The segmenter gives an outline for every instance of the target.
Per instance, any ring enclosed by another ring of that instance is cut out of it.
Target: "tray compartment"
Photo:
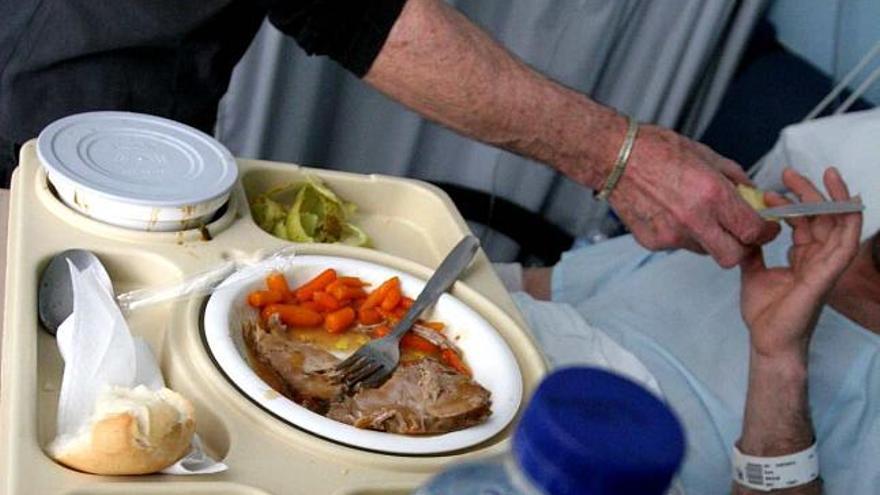
[[[160,256],[145,252],[130,250],[103,250],[95,247],[94,252],[106,267],[117,293],[145,287],[163,286],[180,280],[182,276],[181,270]],[[38,337],[38,352],[40,365],[37,378],[40,388],[38,396],[39,426],[39,443],[45,449],[55,436],[57,405],[63,371],[63,364],[55,338],[40,329]],[[173,330],[171,321],[167,318],[173,303],[169,302],[142,308],[131,313],[126,319],[133,334],[147,341],[165,375],[169,359],[164,340]],[[196,403],[198,431],[207,449],[222,458],[229,449],[228,433],[222,423],[207,407],[199,407]],[[175,384],[167,383],[173,389]],[[47,258],[43,265],[49,263]]]
[[[149,239],[153,242],[169,242],[180,243],[199,240],[208,241],[225,230],[241,215],[239,208],[242,201],[242,195],[239,187],[234,188],[230,195],[229,199],[204,226],[169,232],[152,231],[144,231],[116,226],[93,219],[70,207],[60,199],[57,192],[51,184],[44,170],[38,169],[35,184],[37,197],[47,210],[63,221],[71,225],[77,230],[88,230],[100,236],[125,238],[140,240]]]
[[[373,175],[366,176],[344,172],[310,169],[289,165],[280,165],[262,162],[260,168],[255,168],[243,174],[242,181],[248,205],[257,196],[272,189],[292,183],[304,182],[309,174],[318,176],[341,197],[358,205],[358,210],[352,221],[369,235],[376,250],[408,258],[421,264],[432,265],[444,256],[446,251],[437,249],[436,237],[456,239],[460,234],[463,223],[459,223],[460,217],[448,214],[451,202],[446,194],[439,189],[424,182]],[[248,217],[253,220],[247,207]]]

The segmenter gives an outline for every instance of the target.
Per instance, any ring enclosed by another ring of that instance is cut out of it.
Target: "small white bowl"
[[[61,198],[69,207],[100,221],[132,229],[155,231],[183,230],[207,222],[228,199],[237,178],[237,165],[228,150],[210,136],[188,126],[160,117],[124,112],[91,112],[62,118],[46,127],[38,137],[37,152],[51,182]]]
[[[264,286],[263,274],[252,277],[241,280],[214,292],[208,302],[204,316],[204,329],[208,350],[224,374],[253,402],[288,422],[322,437],[352,446],[380,452],[403,454],[435,454],[468,448],[491,438],[505,428],[514,418],[522,400],[523,390],[521,372],[514,356],[504,340],[486,320],[458,299],[448,294],[442,296],[428,317],[446,323],[446,334],[456,343],[472,370],[475,380],[491,392],[492,412],[485,423],[461,430],[438,435],[412,436],[361,429],[321,416],[274,392],[248,365],[241,329],[242,322],[257,318],[257,312],[246,304],[246,294]],[[423,289],[425,282],[412,276],[378,264],[348,258],[325,256],[299,256],[294,259],[293,269],[286,274],[291,287],[303,283],[327,268],[334,268],[341,275],[358,277],[375,286],[393,276],[399,276],[404,294],[415,296]]]

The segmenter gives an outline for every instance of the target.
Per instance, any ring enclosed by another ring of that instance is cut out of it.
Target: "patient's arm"
[[[742,453],[763,457],[779,456],[804,450],[815,441],[809,413],[807,386],[808,349],[811,336],[820,310],[828,293],[858,252],[861,221],[860,214],[795,219],[791,221],[793,246],[789,252],[789,268],[766,268],[760,249],[753,251],[742,264],[742,314],[750,333],[749,381],[742,432],[738,445]],[[808,180],[788,169],[783,176],[784,183],[805,202],[822,201],[822,196]],[[846,186],[835,170],[828,170],[823,179],[833,199],[841,200],[850,198]],[[788,494],[821,494],[821,481],[817,480],[807,485],[779,491]],[[767,197],[768,203],[777,205],[785,202],[780,196]],[[736,484],[733,493],[743,494],[752,492]]]
[[[552,268],[544,267],[538,268],[524,268],[522,277],[523,283],[523,290],[529,294],[535,299],[548,301],[552,299],[551,279],[552,273]]]
[[[790,454],[804,450],[814,443],[814,434],[809,415],[807,396],[807,377],[806,352],[787,358],[765,358],[753,350],[750,357],[748,392],[742,433],[737,445],[741,452],[752,456],[769,457]],[[778,492],[789,494],[821,494],[821,481],[818,479],[812,483]],[[759,493],[735,484],[734,494]]]

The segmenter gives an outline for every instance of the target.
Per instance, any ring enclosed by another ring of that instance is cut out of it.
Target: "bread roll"
[[[59,437],[49,446],[49,454],[60,463],[84,472],[107,475],[128,475],[152,473],[168,467],[188,453],[195,428],[192,405],[187,399],[166,387],[155,392],[142,385],[135,388],[111,387],[100,395],[89,423],[76,434]]]

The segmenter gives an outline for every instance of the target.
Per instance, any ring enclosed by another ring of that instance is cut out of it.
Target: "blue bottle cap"
[[[679,422],[667,406],[644,388],[618,375],[592,368],[573,367],[559,370],[549,375],[539,386],[527,408],[514,436],[513,453],[522,469],[535,485],[552,495],[661,494],[666,491],[682,460],[684,452],[684,434]]]

